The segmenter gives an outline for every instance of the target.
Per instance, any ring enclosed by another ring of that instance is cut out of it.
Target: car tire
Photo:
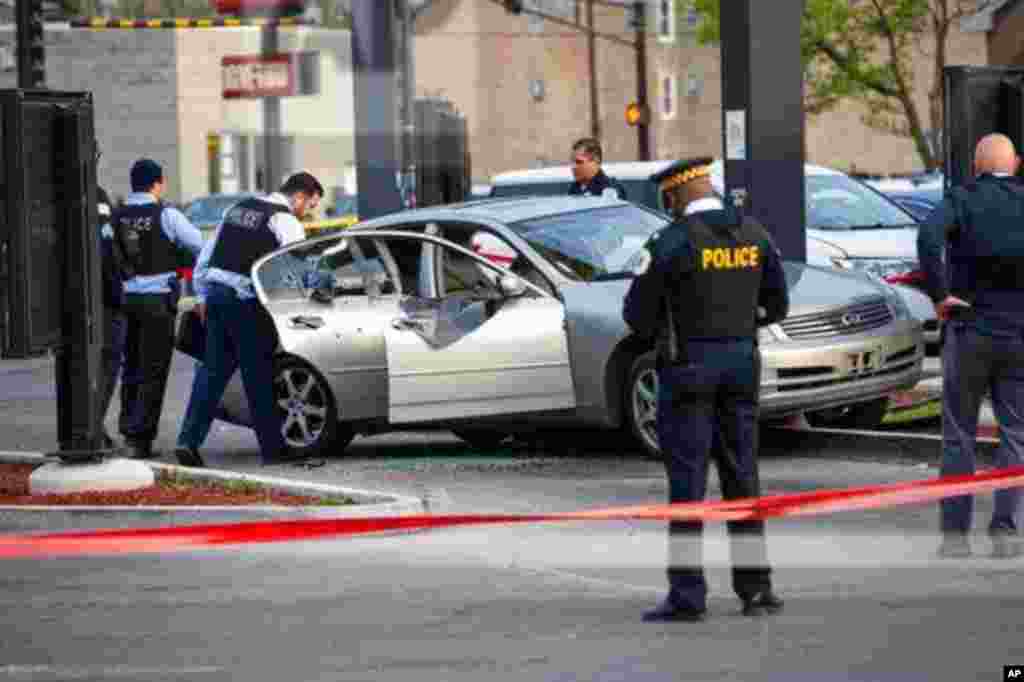
[[[291,455],[298,458],[313,457],[322,457],[341,454],[355,436],[352,429],[339,423],[335,400],[329,386],[324,378],[306,362],[293,356],[283,356],[276,361],[274,375],[274,395],[282,421],[282,434]]]
[[[819,428],[846,428],[870,430],[879,427],[882,423],[889,409],[889,397],[882,397],[871,401],[849,405],[837,408],[806,413],[807,422],[812,426]]]
[[[656,368],[656,354],[652,351],[640,355],[633,361],[625,387],[624,399],[626,424],[631,435],[649,457],[661,460],[662,454],[657,437],[657,398],[658,382]]]
[[[453,429],[453,433],[462,440],[475,448],[486,450],[494,449],[509,437],[507,433],[485,429],[462,428],[458,429]]]

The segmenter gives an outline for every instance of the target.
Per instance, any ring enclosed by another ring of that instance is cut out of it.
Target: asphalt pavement
[[[934,503],[768,522],[769,548],[777,587],[787,606],[781,615],[752,620],[742,617],[729,585],[728,545],[722,524],[707,524],[705,555],[711,592],[709,620],[699,624],[646,624],[639,617],[664,594],[665,524],[641,521],[476,527],[138,556],[3,561],[0,573],[0,680],[485,680],[601,681],[722,680],[834,681],[998,680],[1004,665],[1023,663],[1024,560],[992,560],[983,528],[991,511],[991,495],[978,496],[973,559],[935,559],[937,513]],[[420,495],[437,511],[544,512],[662,502],[667,491],[661,465],[601,434],[560,434],[476,452],[447,433],[414,432],[357,439],[346,454],[314,470],[288,464],[260,469],[255,439],[246,429],[217,427],[203,453],[215,467]],[[918,480],[936,476],[939,446],[932,433],[917,437],[771,431],[766,435],[760,470],[766,494]],[[0,449],[46,450],[56,441],[51,365],[43,362],[0,366]],[[159,444],[172,443],[188,391],[189,365],[179,356],[175,362]]]

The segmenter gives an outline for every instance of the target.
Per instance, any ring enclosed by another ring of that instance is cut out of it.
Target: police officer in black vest
[[[568,195],[585,196],[609,196],[623,200],[627,199],[625,188],[621,183],[605,174],[601,167],[603,154],[600,142],[594,138],[583,138],[576,141],[572,146],[571,167],[574,179],[568,190]]]
[[[759,495],[757,452],[760,360],[756,327],[780,321],[788,312],[788,294],[780,256],[767,231],[751,218],[741,216],[717,197],[710,182],[710,157],[677,162],[653,177],[676,220],[648,242],[625,301],[623,318],[638,335],[655,340],[658,351],[658,433],[669,480],[669,499],[671,503],[700,501],[705,497],[709,457],[715,459],[725,499]],[[657,608],[643,615],[646,621],[700,621],[705,615],[707,589],[702,566],[702,522],[674,521],[669,524],[670,556],[668,596]],[[780,611],[783,602],[772,592],[762,521],[729,522],[733,569],[733,588],[743,603],[743,614],[753,616]]]
[[[123,205],[114,210],[111,222],[118,245],[125,257],[126,279],[124,284],[125,350],[119,425],[130,455],[137,458],[153,457],[152,444],[157,435],[171,359],[179,288],[176,271],[183,251],[195,257],[203,246],[202,234],[179,210],[161,203],[165,182],[162,166],[150,159],[139,159],[130,170],[131,191]]]
[[[1024,466],[1024,186],[1016,176],[1020,162],[1011,140],[1000,133],[983,137],[976,146],[974,164],[975,180],[953,190],[919,229],[917,246],[928,292],[935,303],[938,317],[945,322],[943,356],[943,446],[942,475],[972,474],[975,470],[976,435],[981,401],[989,392],[1001,435],[996,461],[998,467]],[[1020,489],[1003,489],[994,493],[994,508],[988,529],[995,558],[1019,557],[1024,549],[1019,531]],[[942,500],[940,557],[966,557],[972,553],[968,537],[973,515],[973,497],[959,496]]]
[[[243,200],[229,210],[214,236],[201,253],[193,277],[201,316],[206,320],[207,332],[203,367],[196,371],[191,395],[175,453],[181,463],[190,466],[204,466],[199,450],[208,433],[227,384],[236,369],[240,369],[264,465],[281,462],[288,457],[273,393],[273,358],[277,343],[277,335],[272,321],[257,299],[250,276],[252,266],[258,259],[284,245],[305,238],[305,231],[299,219],[317,207],[324,193],[323,185],[309,173],[301,172],[291,176],[276,194]]]

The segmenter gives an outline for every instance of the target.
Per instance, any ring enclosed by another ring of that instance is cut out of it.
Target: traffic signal
[[[521,14],[523,10],[523,0],[502,0],[506,12],[513,14]]]
[[[640,105],[636,102],[632,102],[627,107],[625,111],[625,120],[629,126],[645,125],[649,123],[649,109],[645,106]]]
[[[293,17],[301,15],[305,12],[306,0],[212,0],[213,7],[218,14],[242,17]]]
[[[45,60],[44,21],[42,9],[42,0],[16,0],[17,24],[18,86],[24,89],[35,89],[45,87]]]

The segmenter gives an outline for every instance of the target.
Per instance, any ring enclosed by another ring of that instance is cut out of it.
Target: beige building
[[[263,109],[261,100],[222,98],[221,58],[228,55],[258,55],[260,48],[259,29],[253,27],[186,29],[77,29],[61,23],[46,25],[47,86],[58,90],[91,91],[94,97],[96,134],[102,154],[98,167],[98,182],[114,196],[127,194],[129,168],[136,158],[148,155],[163,164],[168,181],[167,198],[181,203],[208,193],[212,185],[208,152],[208,135],[219,135],[221,143],[220,190],[255,189],[256,175],[262,164]],[[301,168],[316,174],[328,188],[350,185],[354,180],[354,114],[352,95],[351,34],[347,31],[303,27],[280,30],[281,51],[314,50],[319,52],[320,90],[318,95],[281,98],[282,135],[286,137],[283,172]],[[15,87],[17,75],[13,69],[0,69],[0,87]],[[13,41],[13,27],[0,27],[0,45]]]
[[[591,133],[588,45],[585,34],[563,23],[524,15],[512,16],[493,0],[435,0],[417,21],[415,47],[417,88],[422,94],[441,94],[454,102],[469,120],[474,179],[478,183],[503,170],[567,162],[571,140]],[[696,15],[671,0],[649,0],[647,45],[649,102],[652,110],[651,147],[655,159],[702,154],[721,155],[721,97],[719,48],[696,44]],[[600,115],[599,126],[607,160],[636,160],[638,133],[624,122],[624,108],[637,97],[636,54],[633,31],[627,28],[626,10],[603,0],[594,4],[596,30],[611,37],[596,40],[596,77]],[[841,169],[885,173],[904,173],[922,169],[911,140],[869,128],[862,120],[864,107],[849,101],[836,110],[806,120],[807,161]],[[948,41],[948,64],[987,64],[986,34],[954,30]],[[525,4],[570,23],[585,23],[584,2],[573,0],[526,0]],[[928,89],[932,82],[932,45],[922,45],[914,73],[922,115],[928,117]]]

